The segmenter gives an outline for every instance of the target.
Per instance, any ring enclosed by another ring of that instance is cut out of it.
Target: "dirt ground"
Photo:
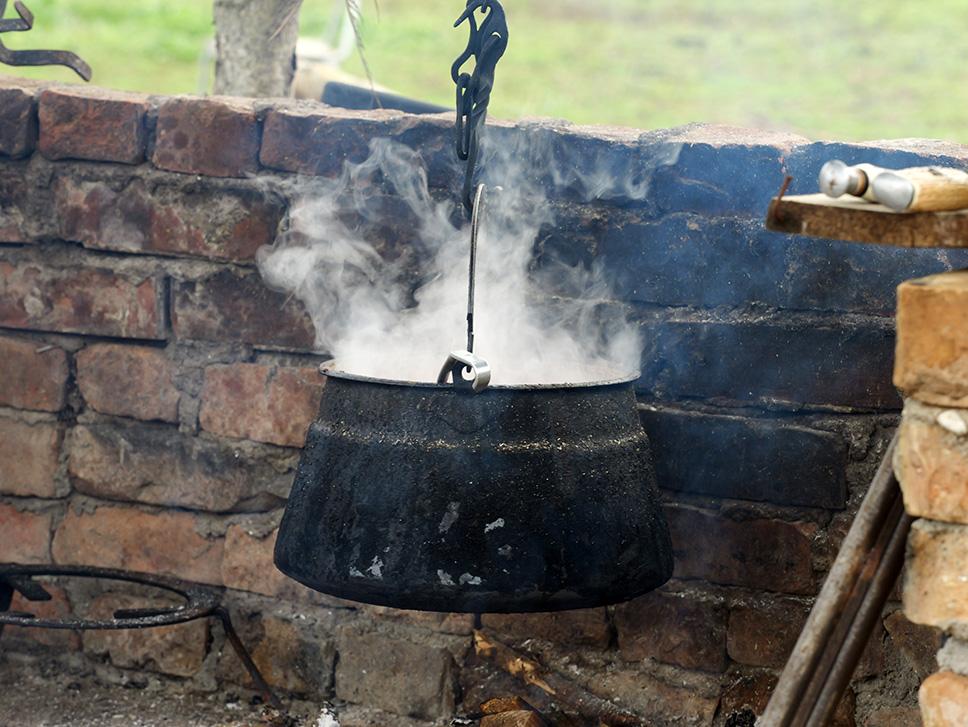
[[[22,727],[151,727],[191,725],[201,727],[245,727],[262,724],[262,705],[252,705],[240,695],[199,695],[174,691],[101,684],[88,677],[80,677],[62,672],[56,666],[48,665],[41,669],[0,660],[0,724]]]
[[[427,723],[347,704],[325,705],[283,698],[286,710],[284,714],[264,705],[257,695],[244,689],[228,690],[205,694],[190,691],[176,680],[162,679],[146,673],[125,673],[109,667],[92,669],[89,661],[4,654],[0,647],[0,727],[390,727],[428,727]],[[336,714],[337,721],[324,716]]]
[[[297,705],[291,718],[285,719],[246,692],[191,693],[170,682],[161,683],[145,682],[122,684],[105,683],[92,674],[76,673],[55,662],[23,662],[0,655],[0,725],[23,727],[298,727],[314,725],[320,709],[304,703]]]

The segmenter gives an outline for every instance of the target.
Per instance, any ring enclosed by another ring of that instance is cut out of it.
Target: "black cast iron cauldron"
[[[596,606],[628,600],[660,586],[671,576],[673,564],[668,528],[660,507],[647,437],[638,420],[631,379],[569,386],[494,386],[477,395],[458,392],[453,386],[377,380],[330,371],[318,418],[311,427],[276,543],[275,563],[282,572],[313,589],[345,599],[406,609],[473,613],[551,611]]]

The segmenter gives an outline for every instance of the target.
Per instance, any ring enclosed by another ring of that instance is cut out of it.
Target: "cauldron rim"
[[[618,377],[599,381],[587,382],[537,384],[491,384],[483,394],[493,390],[502,391],[552,391],[563,390],[596,389],[617,386],[625,386],[637,380],[641,375],[637,373],[627,373]],[[440,384],[433,382],[426,382],[386,379],[361,375],[330,368],[328,364],[324,364],[320,366],[320,373],[328,378],[384,386],[429,389],[447,391],[453,390],[452,384]]]

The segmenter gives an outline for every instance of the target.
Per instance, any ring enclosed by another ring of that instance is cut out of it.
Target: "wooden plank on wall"
[[[919,248],[939,247],[948,248],[968,248],[968,210],[952,212],[897,213],[884,206],[851,197],[833,199],[822,194],[812,194],[786,197],[772,200],[766,223],[768,229],[785,233],[856,242]]]

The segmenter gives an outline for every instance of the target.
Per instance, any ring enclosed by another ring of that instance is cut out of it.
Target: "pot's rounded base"
[[[581,592],[563,591],[548,593],[538,591],[514,593],[479,591],[462,591],[441,586],[430,581],[419,585],[416,589],[398,590],[392,586],[375,586],[346,580],[335,583],[318,582],[286,563],[280,563],[277,557],[276,565],[281,572],[313,590],[343,600],[396,609],[430,612],[477,614],[493,613],[498,614],[553,612],[608,606],[626,602],[650,592],[666,583],[672,576],[671,561],[665,571],[656,573],[654,578],[640,580],[634,588],[630,587]]]

